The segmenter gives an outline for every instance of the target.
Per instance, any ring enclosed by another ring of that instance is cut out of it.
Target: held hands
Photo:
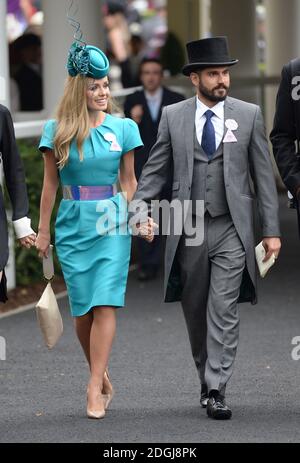
[[[21,238],[18,240],[21,246],[25,247],[28,249],[35,245],[36,239],[36,234],[34,233],[22,238]]]
[[[267,238],[263,238],[263,242],[262,243],[264,248],[266,252],[266,255],[263,261],[264,262],[266,262],[274,253],[275,257],[276,260],[278,256],[280,251],[281,246],[281,242],[280,238],[276,237],[265,237]]]
[[[47,232],[39,231],[38,236],[37,236],[35,245],[38,252],[39,258],[48,257],[51,238],[50,237],[50,232]]]
[[[154,232],[158,227],[158,225],[153,221],[154,220],[150,217],[149,216],[147,222],[144,222],[140,224],[136,224],[136,227],[138,231],[138,236],[139,236],[147,241],[147,242],[151,243],[153,241],[154,237]]]
[[[136,224],[136,228],[138,232],[137,235],[144,239],[149,243],[153,241],[154,237],[154,231],[159,227],[150,216],[147,221],[140,224]],[[39,257],[48,257],[49,251],[50,242],[51,242],[50,232],[46,232],[40,230],[36,239],[35,244],[36,248],[39,253]]]

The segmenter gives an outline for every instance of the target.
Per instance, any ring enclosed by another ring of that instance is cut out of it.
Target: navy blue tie
[[[212,122],[211,119],[214,115],[215,114],[211,110],[207,110],[204,115],[206,117],[206,121],[203,130],[201,145],[210,160],[212,158],[216,150],[215,130]]]

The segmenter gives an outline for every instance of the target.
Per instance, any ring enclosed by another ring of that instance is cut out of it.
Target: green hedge
[[[31,219],[31,225],[36,233],[39,221],[39,214],[40,200],[43,182],[43,155],[37,150],[38,143],[37,139],[26,139],[17,141],[24,166],[25,172],[29,203],[29,215]],[[17,285],[28,285],[36,281],[40,281],[42,276],[42,271],[41,260],[38,256],[37,249],[33,246],[30,250],[23,248],[16,242],[15,248],[16,252],[15,258],[16,260],[16,273]],[[51,241],[54,245],[54,231],[55,219],[59,203],[61,199],[61,189],[59,188],[57,195],[55,206],[53,210],[51,224]],[[61,270],[55,254],[55,268],[56,274],[61,274]],[[7,192],[6,193],[6,207],[10,208]]]

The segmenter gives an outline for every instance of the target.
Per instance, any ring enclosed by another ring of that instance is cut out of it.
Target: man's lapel
[[[231,119],[235,119],[234,114],[234,104],[233,100],[229,97],[227,97],[224,104],[224,137],[225,137],[228,130],[228,129],[225,124],[226,124],[226,120]],[[224,168],[224,172],[225,184],[228,178],[229,166],[231,150],[233,146],[236,143],[227,142],[223,143],[223,152]]]
[[[184,110],[185,129],[184,134],[177,134],[181,137],[184,136],[185,138],[187,157],[188,163],[189,181],[189,185],[191,185],[193,176],[194,156],[194,136],[195,124],[196,102],[196,97],[186,100],[185,112]]]
[[[142,95],[142,104],[144,111],[144,117],[152,122],[153,122],[152,118],[148,104],[145,92],[143,90]]]

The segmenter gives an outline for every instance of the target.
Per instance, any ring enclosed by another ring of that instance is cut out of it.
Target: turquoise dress
[[[125,302],[125,295],[131,248],[131,235],[128,230],[127,219],[127,201],[120,192],[106,199],[87,200],[61,199],[55,226],[55,241],[56,251],[60,262],[67,287],[71,311],[73,317],[82,316],[97,306],[106,306],[123,307]],[[84,160],[80,162],[79,153],[75,141],[71,142],[69,160],[65,167],[59,171],[61,184],[67,186],[94,186],[115,185],[118,179],[118,173],[121,157],[126,153],[143,145],[136,123],[129,119],[123,119],[107,114],[104,121],[100,126],[90,129],[90,135],[84,142],[83,148]],[[39,147],[42,152],[46,149],[54,149],[53,143],[56,127],[56,120],[50,120],[45,123]]]

